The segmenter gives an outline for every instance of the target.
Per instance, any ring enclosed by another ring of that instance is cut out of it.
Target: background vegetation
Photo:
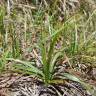
[[[74,81],[79,82],[85,85],[82,81],[77,78],[82,78],[83,75],[81,73],[88,74],[92,76],[93,77],[85,77],[88,79],[96,80],[96,74],[91,73],[96,67],[96,4],[95,0],[6,0],[8,1],[1,0],[0,3],[0,57],[0,70],[2,75],[2,72],[11,71],[19,72],[27,74],[32,74],[42,79],[46,84],[51,83],[51,80],[57,80],[56,82],[58,83],[58,80],[56,79],[57,77],[62,79],[64,81],[65,77]],[[66,65],[65,71],[68,66],[68,73],[72,73],[73,71],[73,74],[68,74],[63,70],[61,73],[60,70],[56,70],[61,66],[59,65]],[[8,65],[8,64],[11,60],[12,64]],[[81,72],[80,73],[78,76],[77,71]],[[8,66],[11,66],[10,69]],[[61,74],[61,77],[58,76]],[[69,77],[72,76],[72,78]]]

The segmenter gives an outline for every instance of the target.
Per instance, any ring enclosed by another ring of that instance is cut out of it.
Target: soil
[[[26,75],[23,75],[15,73],[10,72],[6,74],[4,72],[0,77],[0,96],[96,96],[95,94],[96,92],[91,93],[94,95],[92,95],[83,88],[79,83],[73,82],[72,81],[67,84],[53,84],[46,86],[42,81],[35,77]]]

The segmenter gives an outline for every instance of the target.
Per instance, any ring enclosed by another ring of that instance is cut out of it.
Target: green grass
[[[77,63],[74,59],[78,55],[82,55],[86,57],[86,55],[96,57],[96,26],[96,10],[90,9],[92,11],[88,11],[89,7],[90,6],[86,5],[86,9],[81,3],[80,9],[75,10],[73,6],[74,6],[74,3],[71,4],[72,9],[70,9],[69,4],[70,6],[70,2],[66,3],[66,9],[64,12],[64,6],[62,5],[64,2],[63,3],[58,0],[51,4],[53,4],[51,9],[50,5],[52,5],[46,1],[47,5],[44,2],[38,5],[36,5],[36,8],[29,5],[25,6],[24,4],[20,4],[22,5],[20,8],[19,4],[14,5],[10,10],[11,5],[0,6],[0,48],[3,48],[5,54],[0,57],[0,70],[3,70],[6,62],[6,60],[11,60],[17,62],[14,66],[14,71],[16,70],[17,71],[18,70],[23,73],[31,74],[37,76],[42,79],[42,80],[45,84],[49,84],[53,79],[54,81],[55,75],[53,75],[59,72],[54,73],[56,69],[57,65],[57,61],[62,59],[65,55],[69,58],[70,65],[71,67]],[[38,68],[36,65],[36,62],[31,61],[27,61],[27,60],[23,58],[27,50],[31,50],[31,51],[35,49],[38,50],[41,57],[38,61],[40,61],[42,68]],[[65,78],[70,79],[74,81],[79,82],[83,84],[82,81],[75,76],[71,74],[63,73],[61,77],[62,80],[65,80]],[[56,44],[58,41],[59,37],[63,38],[62,43],[62,47],[61,45],[59,49],[56,49]],[[5,55],[8,49],[11,53],[12,55],[11,57],[13,58],[7,58]],[[57,7],[61,8],[61,11],[57,9],[59,8]],[[34,4],[36,3],[34,0]],[[42,6],[43,3],[43,8]],[[70,12],[72,11],[73,13]],[[59,75],[58,78],[59,80]],[[69,77],[71,76],[72,78]]]

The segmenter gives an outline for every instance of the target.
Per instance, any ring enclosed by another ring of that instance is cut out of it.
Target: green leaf
[[[51,63],[50,66],[50,72],[52,73],[54,71],[54,67],[57,59],[61,56],[63,56],[63,53],[61,52],[57,52],[53,58]]]
[[[31,67],[31,71],[34,73],[39,74],[42,76],[44,76],[43,72],[36,67],[31,64],[35,62],[33,62],[29,63],[31,62],[22,61],[18,59],[11,58],[7,58],[7,60],[9,60],[17,62],[22,64],[26,66],[27,68],[28,66],[30,70]]]
[[[90,84],[85,83],[84,81],[79,78],[78,78],[75,76],[68,73],[64,73],[63,76],[70,80],[83,84],[81,85],[84,86],[87,90],[91,92],[93,88]]]
[[[81,83],[81,80],[75,76],[68,73],[64,73],[63,76],[70,80]]]
[[[21,64],[15,64],[13,67],[13,71],[19,72],[18,71],[25,74],[33,75],[43,79],[43,75],[42,77],[40,73],[39,75],[37,71],[37,73],[32,70],[33,69],[27,66],[25,66]]]

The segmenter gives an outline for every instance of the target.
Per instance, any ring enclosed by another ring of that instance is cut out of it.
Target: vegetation
[[[38,79],[45,83],[44,84],[48,86],[50,84],[70,84],[69,80],[80,83],[85,87],[85,89],[89,91],[92,95],[93,96],[95,96],[91,89],[95,86],[95,83],[93,85],[89,84],[86,83],[84,78],[85,78],[89,79],[86,77],[82,78],[83,75],[90,74],[91,71],[93,71],[93,68],[96,68],[96,18],[96,6],[95,1],[91,0],[80,0],[64,0],[66,1],[60,0],[54,0],[54,2],[50,0],[41,0],[43,1],[36,0],[26,1],[28,0],[22,1],[24,0],[19,0],[14,1],[9,0],[2,2],[1,0],[0,11],[0,71],[2,75],[4,71],[5,72],[15,72],[21,74],[31,75],[40,78]],[[95,78],[94,74],[91,74],[91,78],[89,77],[91,81],[91,79],[95,82],[96,78]],[[7,64],[11,61],[12,65],[10,69],[6,68],[6,65],[11,66]],[[87,68],[88,71],[84,72]],[[61,71],[59,70],[63,68]],[[83,72],[84,74],[81,73]]]

